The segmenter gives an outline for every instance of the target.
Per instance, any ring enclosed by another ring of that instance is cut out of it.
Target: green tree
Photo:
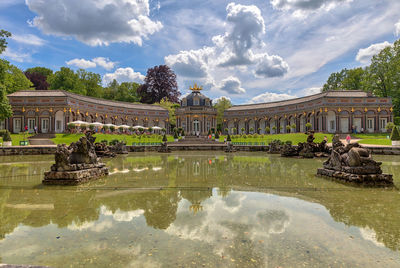
[[[345,78],[347,71],[347,69],[344,69],[339,72],[332,73],[329,77],[327,81],[324,85],[322,91],[337,90],[342,90],[343,88],[343,79]]]
[[[6,95],[6,90],[4,86],[5,85],[0,84],[0,120],[3,120],[12,116],[12,109],[9,103],[8,99]]]
[[[84,85],[81,80],[78,74],[75,73],[72,69],[65,67],[61,67],[59,71],[55,72],[49,79],[50,87],[50,89],[57,90],[63,90],[83,95],[86,95],[86,91]]]
[[[119,87],[119,83],[114,79],[113,81],[108,84],[106,88],[104,88],[103,96],[105,99],[114,100],[116,97],[116,93]]]
[[[97,97],[101,98],[103,95],[103,88],[101,85],[102,81],[100,75],[92,72],[89,72],[83,69],[79,69],[76,73],[81,81],[82,85],[83,85],[86,96]]]
[[[11,33],[2,29],[0,31],[0,54],[2,54],[5,50],[7,46],[7,43],[6,38],[7,38],[11,37]]]
[[[45,67],[31,67],[33,68],[29,68],[25,70],[25,72],[32,73],[38,73],[44,76],[48,77],[52,75],[53,74],[53,70],[50,69]]]
[[[230,100],[224,97],[223,97],[219,99],[218,100],[214,105],[213,105],[215,109],[216,107],[217,113],[217,124],[222,125],[223,121],[224,111],[229,108],[232,107],[232,104]]]
[[[138,102],[140,101],[140,97],[138,94],[137,89],[141,86],[137,83],[133,82],[124,82],[119,85],[119,86],[116,92],[115,99],[115,100],[129,102]]]
[[[21,90],[25,90],[30,89],[33,85],[30,81],[21,70],[17,67],[11,64],[7,61],[2,59],[0,59],[0,83],[4,86],[6,90],[6,94],[8,94]]]
[[[169,122],[171,126],[172,127],[176,126],[176,121],[175,110],[180,107],[180,105],[176,103],[174,103],[166,99],[162,99],[160,102],[155,104],[158,105],[168,110],[169,114]]]
[[[362,83],[364,76],[364,72],[363,68],[360,67],[358,68],[347,70],[345,77],[343,78],[342,85],[342,89],[345,90],[362,90]]]

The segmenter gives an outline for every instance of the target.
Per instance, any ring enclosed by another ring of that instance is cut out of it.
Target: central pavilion
[[[212,100],[201,93],[202,87],[198,87],[196,83],[194,86],[190,87],[191,93],[187,96],[183,98],[180,103],[180,108],[176,108],[176,125],[178,128],[180,127],[185,131],[186,135],[207,135],[210,129],[216,129],[217,123],[216,119],[217,115],[217,111],[212,105]]]

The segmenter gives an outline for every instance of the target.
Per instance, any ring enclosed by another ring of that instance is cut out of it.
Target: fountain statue
[[[305,158],[324,157],[328,157],[331,151],[331,150],[327,145],[327,140],[325,139],[319,144],[314,142],[315,137],[314,136],[314,131],[310,131],[306,133],[307,135],[307,141],[303,143],[299,143],[297,147],[290,144],[286,144],[282,146],[281,152],[281,156],[289,157],[296,156]]]
[[[335,135],[332,142],[332,152],[328,160],[323,163],[323,168],[319,168],[317,171],[317,175],[326,176],[334,178],[341,181],[350,182],[364,185],[379,186],[393,186],[393,179],[391,174],[383,174],[380,166],[382,162],[377,162],[372,159],[370,151],[357,143],[352,143],[345,146],[340,140],[338,135]]]
[[[46,172],[42,183],[48,185],[75,185],[86,182],[90,180],[95,179],[108,174],[108,169],[105,164],[100,162],[100,158],[97,157],[95,150],[94,142],[96,138],[92,136],[93,133],[89,131],[76,142],[67,147],[66,144],[58,145],[55,155],[55,163],[51,167],[51,171]]]

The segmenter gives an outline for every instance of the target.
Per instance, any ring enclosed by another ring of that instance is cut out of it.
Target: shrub
[[[71,130],[76,128],[76,125],[72,123],[68,123],[67,126],[68,129]]]
[[[101,143],[108,145],[108,141],[106,140],[102,140]]]
[[[400,117],[394,117],[394,124],[396,125],[400,125]]]
[[[6,130],[3,136],[3,141],[6,142],[12,141],[11,137],[10,132]]]
[[[103,130],[106,131],[110,128],[107,126],[103,126]]]
[[[134,131],[133,127],[129,127],[129,131],[131,132],[135,132]]]
[[[149,127],[148,130],[151,134],[153,130],[153,128],[151,127]]]
[[[247,139],[247,136],[246,135],[242,135],[243,138],[246,139]]]
[[[168,139],[167,138],[166,134],[164,134],[162,140],[163,142],[167,142]]]
[[[182,128],[181,135],[184,136],[185,136],[185,133],[183,129]]]
[[[212,135],[213,134],[215,133],[215,128],[211,128]]]
[[[287,125],[286,128],[286,129],[288,133],[291,129],[291,126]]]
[[[7,130],[3,129],[5,130],[0,130],[0,137],[3,137]]]
[[[142,128],[140,128],[138,129],[140,133],[143,133],[144,131],[144,129]]]
[[[230,131],[228,130],[230,129],[226,128],[223,130],[227,133]]]
[[[294,131],[296,128],[296,124],[292,124],[291,127]]]
[[[269,134],[270,132],[270,127],[266,127],[265,130],[265,132]]]
[[[121,133],[125,130],[124,129],[123,127],[120,127],[118,128]]]
[[[81,125],[80,128],[82,131],[86,130],[87,126],[85,125]]]
[[[400,135],[399,131],[397,127],[393,127],[390,138],[393,141],[399,141],[400,139]]]
[[[117,139],[112,139],[114,140],[110,141],[110,145],[115,145],[120,141]]]
[[[235,133],[236,133],[237,129],[236,128],[232,128],[232,132]]]
[[[252,126],[250,129],[251,134],[253,131],[254,133],[254,128]]]
[[[388,130],[392,130],[395,126],[396,125],[392,122],[388,122],[385,128]]]
[[[211,135],[211,128],[208,132],[208,135]]]
[[[90,130],[94,130],[95,126],[92,124],[90,124],[89,127]]]
[[[160,130],[164,133],[166,133],[166,129],[164,128],[163,128]]]
[[[115,126],[110,126],[111,133],[112,132],[116,131],[115,130]]]
[[[228,143],[229,142],[231,141],[231,137],[230,134],[228,134],[227,139]]]
[[[258,129],[258,133],[261,133],[261,130],[263,129],[259,128]]]
[[[176,130],[174,133],[174,139],[178,139],[178,132]]]
[[[292,145],[292,141],[289,140],[284,143],[287,145]]]
[[[219,133],[218,130],[215,134],[215,139],[219,139]]]
[[[309,122],[305,124],[305,126],[307,130],[311,129],[312,125],[310,122]]]
[[[241,128],[241,134],[244,134],[245,130],[245,128]]]

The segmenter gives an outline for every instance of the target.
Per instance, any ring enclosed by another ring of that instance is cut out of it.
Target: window
[[[372,119],[368,119],[367,122],[367,127],[368,129],[372,129],[373,127],[373,121],[372,123],[373,120]]]
[[[333,130],[335,129],[335,122],[336,121],[332,120],[330,122],[330,129]]]
[[[194,99],[194,105],[197,106],[199,105],[199,99]]]
[[[59,132],[61,129],[61,120],[57,120],[56,123],[56,128]]]
[[[381,129],[385,129],[386,127],[387,119],[381,119],[380,122],[380,127]]]

